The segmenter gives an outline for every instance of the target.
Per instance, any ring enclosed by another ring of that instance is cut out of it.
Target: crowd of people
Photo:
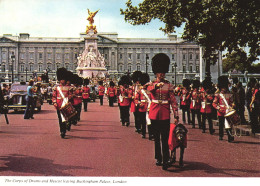
[[[134,118],[135,132],[139,133],[144,140],[148,132],[148,139],[154,142],[156,165],[161,166],[163,170],[167,170],[169,166],[169,141],[170,121],[175,124],[179,123],[178,109],[182,109],[182,121],[184,125],[191,125],[192,129],[198,127],[204,134],[208,130],[211,135],[215,133],[212,120],[218,120],[219,126],[219,140],[223,140],[225,130],[228,137],[228,142],[234,141],[234,135],[232,135],[232,125],[236,122],[235,124],[250,124],[252,129],[252,134],[259,132],[260,104],[260,97],[259,84],[256,79],[251,78],[245,90],[237,78],[229,79],[225,76],[220,76],[215,86],[208,78],[203,81],[183,79],[182,85],[175,87],[164,78],[169,69],[170,59],[166,54],[161,53],[156,55],[152,58],[152,69],[156,79],[150,81],[149,74],[136,71],[131,75],[123,75],[117,83],[111,81],[104,84],[104,80],[99,80],[97,89],[101,107],[103,103],[104,96],[107,96],[110,108],[114,106],[115,102],[117,102],[120,114],[120,124],[127,127],[130,125],[130,113],[132,113]],[[80,120],[82,105],[84,112],[87,112],[90,99],[90,80],[82,78],[63,68],[57,69],[57,79],[59,83],[52,87],[52,102],[57,111],[61,138],[65,137],[67,131],[70,131],[72,125],[76,125]],[[33,118],[33,111],[25,110],[25,119]],[[28,93],[29,97],[33,92],[32,86],[33,82],[29,81]],[[45,95],[49,87],[43,87],[40,91]],[[4,86],[2,92],[5,95],[8,91],[8,87]],[[245,117],[245,106],[248,110],[248,121]],[[28,104],[30,109],[31,99],[28,99],[27,106]],[[206,119],[208,122],[208,127],[206,127]],[[171,114],[174,119],[171,120]],[[175,98],[178,96],[179,100]]]

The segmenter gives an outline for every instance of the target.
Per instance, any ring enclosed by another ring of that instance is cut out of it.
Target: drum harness
[[[59,85],[57,88],[63,100],[61,107],[63,107],[67,104],[65,103],[68,103],[68,98],[64,96],[63,92],[61,90]],[[62,113],[61,114],[62,122],[66,122],[66,120]]]
[[[237,127],[233,125],[231,126],[228,122],[226,118],[225,119],[225,124],[224,122],[225,128],[226,129],[233,129],[234,133],[234,135],[232,135],[230,130],[228,130],[228,131],[231,136],[235,136],[240,137],[242,136],[241,128],[240,131],[240,135],[237,135],[237,129],[238,129]],[[233,111],[232,110],[232,109],[227,102],[227,101],[222,93],[220,93],[220,96],[223,100],[227,108],[226,113]],[[224,114],[226,115],[228,114]]]

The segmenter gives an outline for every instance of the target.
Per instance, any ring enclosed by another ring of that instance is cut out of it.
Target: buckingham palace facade
[[[205,63],[202,59],[202,48],[197,44],[192,42],[188,42],[179,38],[175,35],[170,35],[166,38],[119,38],[117,33],[98,33],[98,48],[100,53],[104,55],[107,70],[110,78],[117,79],[124,74],[133,72],[137,70],[149,73],[152,80],[154,76],[151,67],[151,60],[154,55],[158,53],[166,53],[169,57],[171,61],[169,71],[165,77],[172,83],[180,84],[184,78],[191,79],[197,78],[203,80],[205,76]],[[12,75],[15,82],[28,80],[33,77],[33,72],[37,72],[37,76],[43,74],[44,70],[48,69],[50,78],[55,78],[57,68],[64,67],[68,70],[76,73],[77,63],[77,57],[83,52],[85,43],[84,38],[86,36],[83,32],[79,38],[30,37],[29,33],[21,33],[17,36],[6,34],[0,37],[0,75],[1,81],[8,77],[11,81]],[[212,81],[216,82],[218,76],[222,75],[222,56],[219,51],[219,58],[216,64],[211,66],[211,71]]]

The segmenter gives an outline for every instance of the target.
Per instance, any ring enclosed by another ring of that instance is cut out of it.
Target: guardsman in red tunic
[[[74,78],[74,83],[73,81],[74,87],[72,96],[73,100],[73,104],[72,104],[75,109],[77,112],[77,114],[75,118],[74,118],[75,120],[73,124],[75,124],[76,125],[79,120],[80,122],[80,117],[82,105],[82,91],[81,86],[83,83],[83,79],[77,75],[75,73]]]
[[[105,91],[105,87],[103,85],[103,81],[102,80],[100,81],[99,82],[98,92],[100,101],[100,105],[103,105],[103,99]]]
[[[82,88],[82,95],[84,107],[84,112],[87,112],[87,108],[90,97],[90,88],[88,87],[89,83],[89,79],[84,79],[84,86]]]
[[[127,76],[125,75],[121,77],[119,83],[120,81],[120,85],[121,85],[118,91],[117,90],[117,94],[119,98],[120,110],[120,114],[121,118],[122,126],[125,126],[126,124],[127,128],[130,124],[130,113],[129,113],[132,96],[132,91],[129,87],[130,84],[131,86],[131,79]]]
[[[212,104],[214,96],[212,93],[212,84],[210,81],[206,80],[205,79],[202,83],[202,89],[200,93],[201,104],[201,108],[200,110],[202,117],[202,132],[205,133],[206,129],[206,118],[208,121],[209,127],[209,131],[211,135],[216,131],[213,129],[212,116]]]
[[[114,101],[116,94],[116,88],[114,87],[115,85],[113,81],[110,81],[109,85],[110,85],[107,90],[107,94],[109,101],[109,106],[112,107],[113,107]]]
[[[61,91],[62,93],[66,99],[70,99],[71,96],[69,91],[70,87],[68,86],[66,86],[66,80],[68,76],[67,70],[64,68],[59,68],[57,71],[57,78],[60,83],[61,84],[56,85],[53,89],[52,101],[55,108],[56,108],[59,121],[60,133],[61,138],[64,138],[66,133],[66,122],[67,122],[61,114],[60,109],[62,105],[63,101],[63,96],[61,95]]]
[[[198,80],[193,80],[192,85],[193,91],[192,89],[191,94],[190,98],[191,96],[190,110],[192,114],[192,128],[195,128],[195,115],[197,115],[198,124],[200,129],[202,129],[201,122],[201,115],[200,110],[201,106],[200,95],[199,89],[200,85],[200,81]]]
[[[186,123],[185,111],[187,113],[188,123],[189,124],[191,124],[190,115],[190,84],[191,84],[190,80],[186,79],[183,79],[182,84],[183,84],[183,88],[181,89],[179,93],[180,99],[180,107],[182,110],[182,119],[183,123]]]
[[[139,113],[139,105],[135,103],[135,100],[134,102],[137,93],[140,89],[141,84],[140,84],[142,73],[141,71],[135,71],[132,76],[132,79],[134,83],[131,88],[132,88],[133,93],[133,97],[132,98],[130,110],[134,115],[135,124],[136,132],[141,133],[141,124],[140,117],[143,117],[139,115],[143,113]]]
[[[233,100],[233,95],[229,92],[228,87],[229,82],[227,77],[225,76],[221,76],[218,78],[218,82],[219,92],[217,93],[215,93],[215,97],[212,104],[215,109],[217,109],[217,113],[219,120],[219,140],[223,140],[224,132],[224,126],[225,122],[227,122],[225,118],[225,114],[229,111],[229,109],[234,107]],[[231,134],[231,128],[226,127],[226,131],[228,136],[228,142],[230,142],[234,141],[234,137]]]
[[[136,92],[134,101],[135,105],[137,105],[138,112],[139,114],[139,118],[138,118],[141,125],[141,128],[142,138],[146,138],[146,127],[147,123],[146,120],[146,116],[148,108],[149,101],[150,99],[148,91],[145,91],[142,86],[149,82],[150,80],[149,75],[146,73],[142,73],[140,81],[141,85],[142,85]],[[151,125],[148,125],[149,140],[150,138],[150,141],[152,137],[151,126]]]
[[[170,126],[170,116],[171,110],[170,105],[173,110],[174,116],[178,116],[178,105],[176,99],[174,95],[174,87],[169,81],[165,80],[165,75],[169,70],[170,59],[166,54],[160,53],[155,55],[152,59],[152,69],[155,75],[156,75],[156,79],[153,81],[144,85],[144,89],[147,89],[151,94],[151,102],[149,114],[149,117],[151,120],[153,130],[155,146],[155,159],[157,160],[156,165],[158,166],[162,165],[162,170],[167,170],[169,166],[168,162],[169,160],[169,151],[168,142]],[[162,149],[160,148],[162,143]]]

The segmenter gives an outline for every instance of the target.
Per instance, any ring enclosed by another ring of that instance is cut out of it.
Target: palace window
[[[32,71],[34,70],[33,65],[30,65],[29,67],[29,71],[33,72]]]
[[[120,53],[119,58],[122,59],[123,57],[122,53],[121,55]]]
[[[33,59],[33,53],[28,54],[30,55],[30,59]]]
[[[137,54],[137,59],[140,60],[140,53]]]
[[[5,72],[6,68],[5,70],[5,65],[2,65],[2,71]]]
[[[132,54],[130,52],[128,55],[128,59],[131,60],[132,58]]]
[[[183,54],[183,60],[187,59],[186,58],[186,54]]]
[[[188,55],[190,56],[190,60],[192,60],[193,56],[192,54]]]
[[[183,72],[186,72],[186,66],[184,64],[183,68]]]
[[[176,55],[172,54],[172,60],[175,60],[175,56]]]
[[[199,66],[196,66],[196,71],[198,74],[199,70]]]
[[[20,71],[23,72],[24,72],[24,65],[21,65],[20,67]]]
[[[2,53],[2,58],[5,59],[6,59],[6,53],[4,53],[6,52]]]
[[[141,68],[139,64],[137,67],[137,71],[141,71]]]
[[[190,66],[189,69],[190,72],[192,72],[192,66]]]
[[[51,59],[51,53],[46,54],[48,55],[48,59]]]
[[[119,67],[119,71],[122,72],[123,70],[123,68],[121,64]]]
[[[128,67],[128,72],[132,72],[132,66],[130,64]]]
[[[24,53],[21,53],[21,59],[24,59]]]
[[[39,59],[42,59],[43,57],[42,53],[39,53]]]
[[[196,54],[196,60],[200,59],[199,58],[199,54]]]
[[[38,70],[40,72],[42,72],[42,65],[37,66],[39,67]]]

